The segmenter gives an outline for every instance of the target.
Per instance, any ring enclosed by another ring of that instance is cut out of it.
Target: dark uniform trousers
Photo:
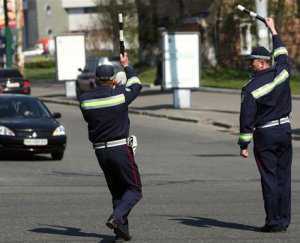
[[[289,123],[288,123],[266,128],[257,128],[254,133],[254,153],[258,168],[261,176],[261,180],[265,211],[266,211],[266,225],[273,226],[288,227],[290,223],[291,213],[291,175],[292,153],[291,132],[291,128]]]
[[[140,176],[137,165],[136,165],[133,152],[131,148],[127,145],[123,145],[119,146],[100,149],[96,149],[95,152],[98,159],[99,164],[103,171],[105,176],[108,187],[112,196],[113,206],[113,214],[114,218],[118,223],[123,224],[128,224],[128,220],[127,218],[131,210],[135,205],[142,197],[142,189]]]

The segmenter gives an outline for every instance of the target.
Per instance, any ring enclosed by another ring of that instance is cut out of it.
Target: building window
[[[45,7],[46,13],[48,16],[52,14],[52,9],[50,5],[48,3]]]
[[[83,7],[83,12],[86,13],[97,13],[99,9],[98,7],[85,7],[84,9]]]

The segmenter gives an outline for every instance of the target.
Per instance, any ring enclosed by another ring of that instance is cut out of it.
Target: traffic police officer
[[[291,109],[291,94],[289,81],[290,77],[290,68],[287,49],[283,45],[275,29],[273,18],[266,18],[266,24],[272,33],[273,43],[273,57],[276,65],[271,66],[271,57],[269,52],[263,47],[259,47],[253,50],[250,57],[253,71],[253,75],[249,83],[244,86],[242,90],[242,98],[240,118],[240,132],[239,143],[241,150],[241,156],[248,158],[248,146],[253,136],[254,142],[254,154],[261,177],[262,190],[266,215],[265,225],[259,229],[263,232],[279,232],[286,231],[291,221],[291,172],[292,154],[291,131],[289,116]]]
[[[128,241],[131,237],[129,233],[128,224],[128,216],[131,210],[134,206],[142,197],[141,182],[138,168],[135,162],[132,148],[127,145],[128,141],[130,122],[128,116],[128,106],[139,94],[142,87],[140,81],[136,75],[134,70],[129,64],[127,53],[120,55],[120,62],[124,69],[127,77],[127,81],[126,85],[116,84],[113,66],[109,65],[103,65],[96,68],[96,80],[97,88],[82,94],[79,98],[81,110],[84,118],[88,124],[89,138],[94,147],[98,161],[105,175],[106,181],[112,196],[113,208],[113,212],[106,223],[109,228],[113,229],[116,235],[116,242]]]

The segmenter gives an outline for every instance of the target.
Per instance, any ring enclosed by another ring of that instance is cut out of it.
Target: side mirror
[[[55,113],[52,113],[52,117],[56,119],[62,118],[61,117],[61,113],[57,112],[53,112]]]

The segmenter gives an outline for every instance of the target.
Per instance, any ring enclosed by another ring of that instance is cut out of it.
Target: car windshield
[[[18,70],[14,69],[3,69],[1,70],[0,71],[0,78],[12,78],[10,77],[18,78],[22,78],[22,76],[20,72]]]
[[[47,118],[52,117],[47,109],[39,100],[26,98],[13,98],[15,99],[10,98],[6,98],[2,97],[0,100],[0,118],[15,118],[32,119]]]

